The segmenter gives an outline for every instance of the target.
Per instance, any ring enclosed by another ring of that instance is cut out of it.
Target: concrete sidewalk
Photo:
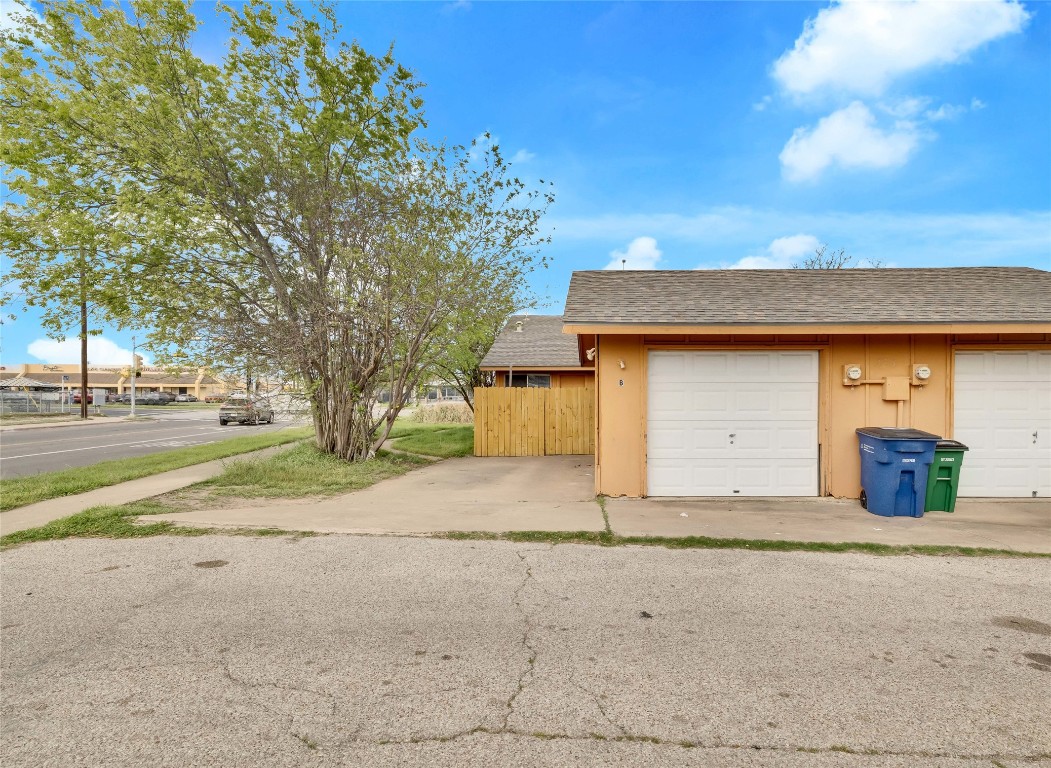
[[[158,515],[150,518],[201,527],[261,527],[329,533],[410,535],[452,531],[603,531],[605,526],[600,507],[593,495],[593,463],[589,456],[447,459],[353,493],[326,499],[262,499],[243,506]],[[980,547],[1051,554],[1051,499],[960,500],[955,513],[929,513],[922,518],[884,518],[866,512],[856,500],[824,498],[646,499],[610,498],[605,502],[612,532],[624,536],[675,537],[700,536],[719,538]],[[266,454],[289,446],[282,446],[201,464],[82,494],[43,502],[0,514],[0,534],[37,526],[97,505],[128,503],[175,490],[220,474],[227,461]]]
[[[559,456],[555,457],[450,459],[330,500],[269,500],[238,508],[207,509],[156,516],[160,519],[196,526],[229,527],[263,527],[331,533],[422,534],[448,531],[602,531],[605,525],[593,494],[591,457]],[[955,513],[929,513],[922,518],[883,518],[865,511],[856,500],[824,498],[670,499],[610,498],[605,502],[612,532],[626,536],[677,537],[697,536],[818,542],[863,542],[896,545],[946,545],[1051,553],[1051,499],[960,500]]]
[[[817,542],[867,542],[894,545],[938,545],[1006,549],[1018,551],[1051,553],[1051,499],[959,499],[954,513],[930,512],[919,518],[878,516],[865,511],[856,499],[812,498],[776,498],[638,499],[616,498],[607,500],[607,511],[613,531],[619,535],[675,537],[696,536]]]
[[[0,536],[41,525],[101,505],[117,505],[137,501],[170,492],[214,477],[222,473],[229,462],[251,458],[261,458],[296,445],[296,442],[249,453],[240,454],[105,487],[80,494],[51,499],[0,513]]]

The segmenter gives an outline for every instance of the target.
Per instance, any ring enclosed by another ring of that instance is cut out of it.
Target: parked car
[[[256,424],[263,422],[269,424],[274,422],[274,411],[269,401],[257,398],[240,397],[231,398],[221,406],[219,413],[219,421],[222,426],[232,422]]]
[[[204,400],[205,403],[221,403],[225,402],[229,397],[225,394],[210,394],[205,397]]]
[[[146,405],[166,405],[174,402],[176,397],[175,395],[169,392],[157,391],[159,392],[149,392],[144,394],[141,399],[137,396],[136,401]]]
[[[197,402],[198,398],[191,394],[178,394],[175,398],[175,402]]]
[[[81,393],[78,391],[73,393],[72,398],[72,402],[75,404],[81,404]],[[87,403],[92,405],[93,401],[93,393],[89,392],[87,395]]]
[[[107,393],[106,398],[106,403],[116,403],[121,402],[121,396],[116,393]]]

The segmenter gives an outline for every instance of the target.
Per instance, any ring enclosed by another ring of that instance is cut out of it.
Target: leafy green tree
[[[424,123],[419,81],[388,52],[378,57],[339,39],[339,27],[328,5],[309,17],[292,2],[279,11],[263,0],[221,7],[230,26],[230,43],[221,64],[205,63],[190,46],[198,22],[183,0],[136,0],[119,6],[100,0],[44,0],[42,18],[27,19],[28,34],[2,40],[3,160],[25,202],[11,204],[16,211],[43,204],[55,166],[68,165],[77,185],[104,199],[124,239],[106,254],[106,270],[135,274],[137,318],[151,325],[150,343],[161,360],[185,359],[243,370],[246,361],[302,382],[309,396],[320,447],[350,460],[368,456],[382,443],[404,401],[401,393],[415,390],[441,350],[456,342],[490,298],[512,296],[522,304],[526,274],[541,265],[539,220],[551,197],[513,177],[497,148],[432,146],[417,136]],[[380,389],[394,393],[389,404],[377,404]],[[31,274],[32,256],[20,257]]]
[[[513,313],[516,307],[491,299],[476,315],[473,323],[466,326],[457,338],[440,353],[433,366],[433,375],[454,387],[473,412],[473,390],[478,387],[492,386],[494,379],[493,373],[480,371],[480,363],[494,343],[509,315]]]

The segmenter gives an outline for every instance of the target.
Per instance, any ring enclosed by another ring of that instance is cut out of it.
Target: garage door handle
[[[732,437],[730,438],[736,437],[736,435],[735,433],[731,433],[730,432],[729,437]]]
[[[1032,434],[1034,445],[1037,441],[1038,433],[1038,431],[1034,431]]]

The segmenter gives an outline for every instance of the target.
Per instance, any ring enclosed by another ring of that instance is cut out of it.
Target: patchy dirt
[[[196,488],[190,487],[155,497],[156,501],[173,507],[174,511],[185,512],[212,509],[223,507],[249,507],[266,508],[278,506],[309,505],[322,500],[331,500],[331,496],[320,495],[311,497],[281,498],[253,497],[243,497],[234,495],[213,493],[210,488]]]

